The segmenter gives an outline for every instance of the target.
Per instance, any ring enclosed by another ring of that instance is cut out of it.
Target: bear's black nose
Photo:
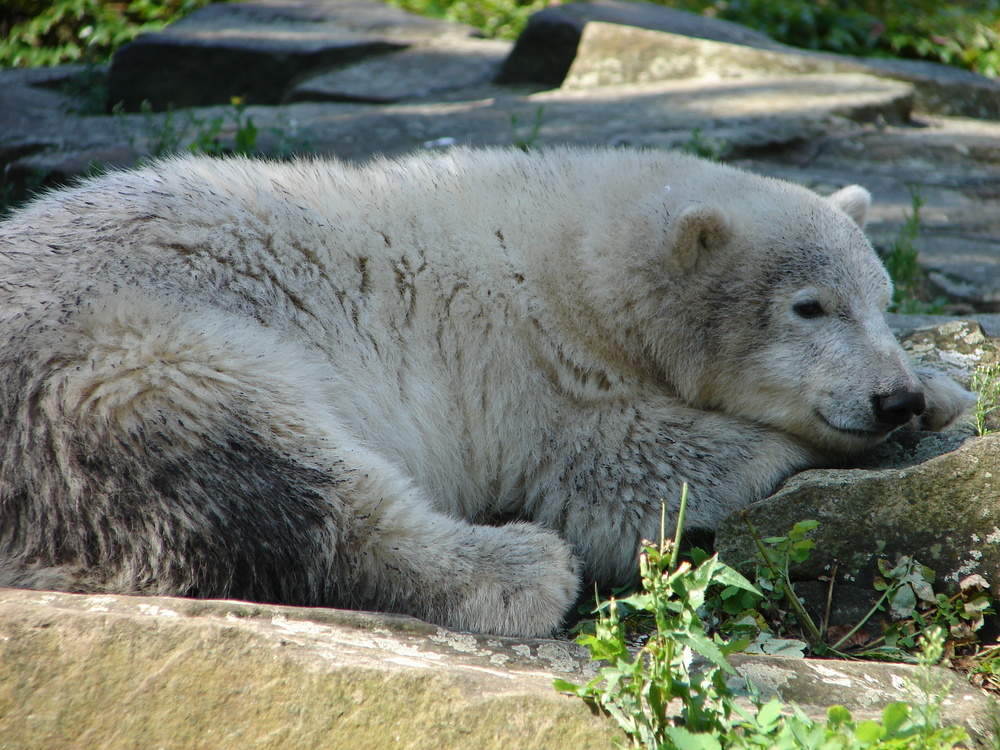
[[[879,422],[894,427],[904,425],[914,417],[923,413],[925,409],[925,401],[923,393],[910,391],[898,391],[887,394],[873,396],[875,415]]]

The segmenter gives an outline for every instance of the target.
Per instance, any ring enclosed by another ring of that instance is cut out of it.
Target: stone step
[[[296,83],[310,74],[445,37],[468,37],[477,33],[474,29],[411,14],[387,4],[365,0],[249,0],[245,2],[209,4],[159,32],[145,35],[118,50],[112,60],[109,84],[109,103],[122,103],[127,111],[137,111],[144,100],[158,110],[227,103],[233,97],[242,97],[254,104],[278,104],[287,100]]]
[[[565,640],[513,639],[452,632],[405,617],[314,608],[298,608],[225,601],[91,595],[0,589],[0,736],[7,747],[44,750],[63,747],[229,747],[444,750],[533,748],[559,750],[606,749],[622,734],[613,721],[592,711],[581,699],[557,693],[551,683],[556,676],[581,684],[596,673],[583,648]],[[820,661],[737,654],[733,665],[767,697],[775,693],[823,721],[829,704],[846,705],[857,719],[877,718],[886,702],[907,698],[904,682],[914,674],[909,665]],[[981,691],[956,682],[942,707],[947,721],[963,723],[978,736],[988,735],[988,700]]]

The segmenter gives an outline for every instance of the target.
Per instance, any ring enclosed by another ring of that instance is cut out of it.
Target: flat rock
[[[978,310],[1000,312],[1000,244],[991,238],[979,238],[949,235],[925,235],[915,244],[919,251],[921,265],[928,272],[929,280],[936,289],[951,299],[970,303]]]
[[[384,103],[427,98],[432,95],[487,84],[495,78],[511,47],[510,42],[485,40],[469,40],[458,38],[445,38],[322,73],[294,85],[288,98],[292,101],[344,101]]]
[[[471,36],[475,30],[410,14],[387,4],[362,0],[250,0],[246,2],[210,4],[156,33],[144,35],[115,52],[111,65],[108,102],[122,104],[126,110],[136,111],[145,100],[158,110],[219,104],[238,96],[256,104],[277,104],[286,100],[294,83],[306,75],[445,36]]]
[[[802,74],[827,74],[839,72],[836,61],[769,48],[763,48],[635,27],[591,21],[583,29],[576,55],[562,84],[566,88],[581,88],[694,78],[707,79],[730,79],[751,76]]]
[[[579,679],[581,667],[573,644],[541,641],[514,643],[452,633],[405,618],[323,610],[300,610],[226,602],[56,594],[3,590],[0,599],[0,734],[9,745],[24,748],[81,747],[182,747],[411,748],[608,747],[614,731],[579,700],[558,694],[552,687],[552,671]]]
[[[958,329],[968,332],[969,324],[969,316],[959,316],[928,314],[906,314],[890,313],[885,317],[891,329],[902,339],[905,346],[908,339],[916,333],[922,333],[927,330],[945,331]],[[994,339],[1000,338],[1000,314],[992,313],[983,313],[972,316],[985,336]]]
[[[595,667],[576,643],[539,639],[523,641],[450,632],[406,617],[218,601],[68,594],[0,589],[0,735],[6,745],[19,748],[88,747],[442,748],[608,748],[619,733],[611,720],[594,714],[580,699],[556,693],[551,684],[556,675],[579,683],[593,676]],[[915,673],[908,665],[821,662],[739,654],[733,663],[765,698],[775,694],[801,705],[811,716],[824,717],[827,704],[844,704],[859,718],[876,716],[888,701],[921,699],[906,686]],[[986,695],[939,669],[938,679],[953,682],[944,704],[946,720],[965,724],[977,737],[989,736],[989,704]]]

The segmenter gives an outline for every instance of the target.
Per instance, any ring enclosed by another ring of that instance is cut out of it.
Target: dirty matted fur
[[[45,196],[0,225],[0,586],[231,598],[400,611],[455,628],[510,634],[545,634],[560,622],[583,581],[614,586],[633,577],[639,541],[659,533],[661,499],[674,510],[682,481],[690,483],[689,525],[712,527],[728,513],[768,494],[789,473],[868,446],[907,422],[938,429],[963,411],[969,396],[949,379],[912,369],[882,319],[892,286],[862,230],[870,196],[854,186],[825,199],[799,187],[677,154],[557,149],[540,153],[459,150],[352,166],[332,161],[271,162],[187,157],[100,177]]]

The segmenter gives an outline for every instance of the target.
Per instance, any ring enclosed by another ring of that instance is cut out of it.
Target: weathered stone
[[[869,74],[905,81],[913,84],[917,93],[917,104],[922,111],[952,116],[982,118],[992,120],[1000,119],[1000,85],[995,80],[957,68],[926,61],[914,60],[874,58],[854,58],[844,63],[846,71],[853,65]],[[836,56],[825,53],[815,53],[828,59]]]
[[[254,104],[276,104],[286,101],[291,87],[303,76],[448,35],[471,36],[473,29],[416,16],[386,4],[361,0],[250,0],[246,2],[213,4],[203,7],[160,32],[145,35],[116,51],[111,65],[108,103],[121,103],[127,111],[136,111],[145,100],[158,110],[226,103],[233,97],[243,97]]]
[[[425,98],[431,95],[485,84],[493,79],[510,49],[510,43],[501,41],[471,40],[448,38],[353,64],[309,78],[294,86],[289,96],[290,101],[346,101],[384,103]]]
[[[49,749],[55,747],[151,747],[442,748],[607,748],[619,733],[612,720],[594,714],[580,699],[558,694],[551,685],[555,675],[579,683],[594,676],[596,668],[581,647],[564,641],[511,639],[454,633],[406,617],[216,601],[118,596],[92,596],[0,589],[0,736],[8,747]],[[908,665],[820,662],[738,654],[732,663],[762,696],[794,701],[813,717],[824,719],[827,705],[843,704],[859,719],[877,716],[888,701],[922,699],[905,685],[915,671]],[[990,736],[989,704],[985,695],[944,670],[936,670],[937,679],[954,683],[942,706],[946,721],[963,723],[978,737]]]
[[[908,120],[913,105],[913,89],[907,84],[856,74],[788,74],[777,69],[764,76],[765,66],[758,68],[747,58],[745,68],[733,62],[729,70],[742,69],[743,73],[730,76],[707,74],[705,68],[715,64],[710,56],[700,57],[693,55],[678,59],[678,75],[657,75],[672,64],[664,58],[646,59],[641,64],[648,64],[652,72],[649,77],[627,69],[634,60],[628,56],[604,58],[598,67],[588,72],[572,69],[563,90],[588,89],[594,86],[607,86],[623,92],[635,91],[628,84],[670,84],[674,91],[684,90],[677,84],[685,82],[697,85],[695,98],[710,103],[710,111],[703,112],[710,117],[771,116],[794,112],[804,117],[820,117],[833,114],[861,122],[879,121],[900,123]],[[741,56],[755,57],[772,53],[733,46]],[[650,49],[636,44],[632,49],[639,59]],[[593,28],[596,36],[608,25],[590,24],[585,35]],[[696,46],[718,44],[699,40],[684,40]],[[629,34],[642,35],[652,33],[630,30]],[[638,81],[625,80],[636,76]]]
[[[838,72],[835,62],[795,53],[699,38],[686,35],[591,21],[583,30],[576,56],[562,85],[567,88],[582,88],[694,78],[710,80],[774,75],[785,76],[792,74],[828,74]]]
[[[991,79],[946,66],[920,61],[856,58],[800,49],[784,45],[735,24],[644,3],[609,0],[605,2],[572,3],[541,11],[530,19],[501,73],[500,81],[535,81],[551,85],[606,85],[692,76],[695,70],[714,76],[743,75],[747,72],[860,73],[913,83],[918,107],[927,112],[997,119],[1000,115],[1000,85]],[[709,40],[709,45],[696,44],[693,40]]]
[[[649,3],[618,0],[593,0],[552,6],[532,15],[498,77],[500,83],[535,82],[555,87],[562,83],[575,58],[583,30],[592,21],[669,32],[697,38],[728,42],[767,49],[781,47],[767,36],[737,24]]]
[[[991,238],[977,238],[958,236],[924,235],[915,244],[920,254],[920,261],[934,287],[950,299],[971,303],[978,310],[1000,312],[1000,245]]]
[[[900,335],[900,342],[912,359],[920,364],[947,371],[949,375],[961,382],[969,384],[976,368],[994,365],[1000,357],[997,347],[998,341],[987,336],[980,322],[967,320],[953,320],[915,328]]]
[[[951,331],[957,330],[951,326],[956,326],[959,331],[967,331],[972,340],[978,340],[979,334],[970,326],[968,318],[944,315],[926,314],[903,314],[891,313],[886,316],[889,325],[901,340],[905,348],[909,349],[912,354],[920,354],[909,342],[911,335],[915,333],[922,337],[926,329],[936,329],[941,335],[934,334],[934,342],[940,342],[944,336],[952,335]],[[982,335],[988,338],[1000,338],[1000,314],[978,314],[974,316],[975,323],[979,325]]]
[[[936,571],[940,583],[952,591],[963,577],[976,572],[989,581],[994,596],[1000,594],[1000,434],[975,439],[956,435],[902,432],[869,453],[861,468],[812,470],[793,476],[776,494],[747,508],[749,516],[762,537],[784,535],[798,521],[813,519],[821,522],[814,535],[817,547],[806,563],[795,567],[796,578],[815,579],[830,575],[836,563],[837,580],[848,585],[858,582],[867,587],[878,573],[877,564],[879,557],[895,563],[901,554],[913,557]],[[740,512],[726,520],[716,535],[716,546],[722,558],[734,566],[756,559],[757,552]]]
[[[552,686],[553,672],[581,680],[580,649],[572,644],[549,641],[517,642],[451,633],[408,618],[194,600],[66,595],[7,590],[0,592],[0,735],[7,746],[23,748],[86,747],[208,747],[439,748],[496,747],[607,748],[615,733],[612,726],[593,714],[581,700],[557,694]]]

